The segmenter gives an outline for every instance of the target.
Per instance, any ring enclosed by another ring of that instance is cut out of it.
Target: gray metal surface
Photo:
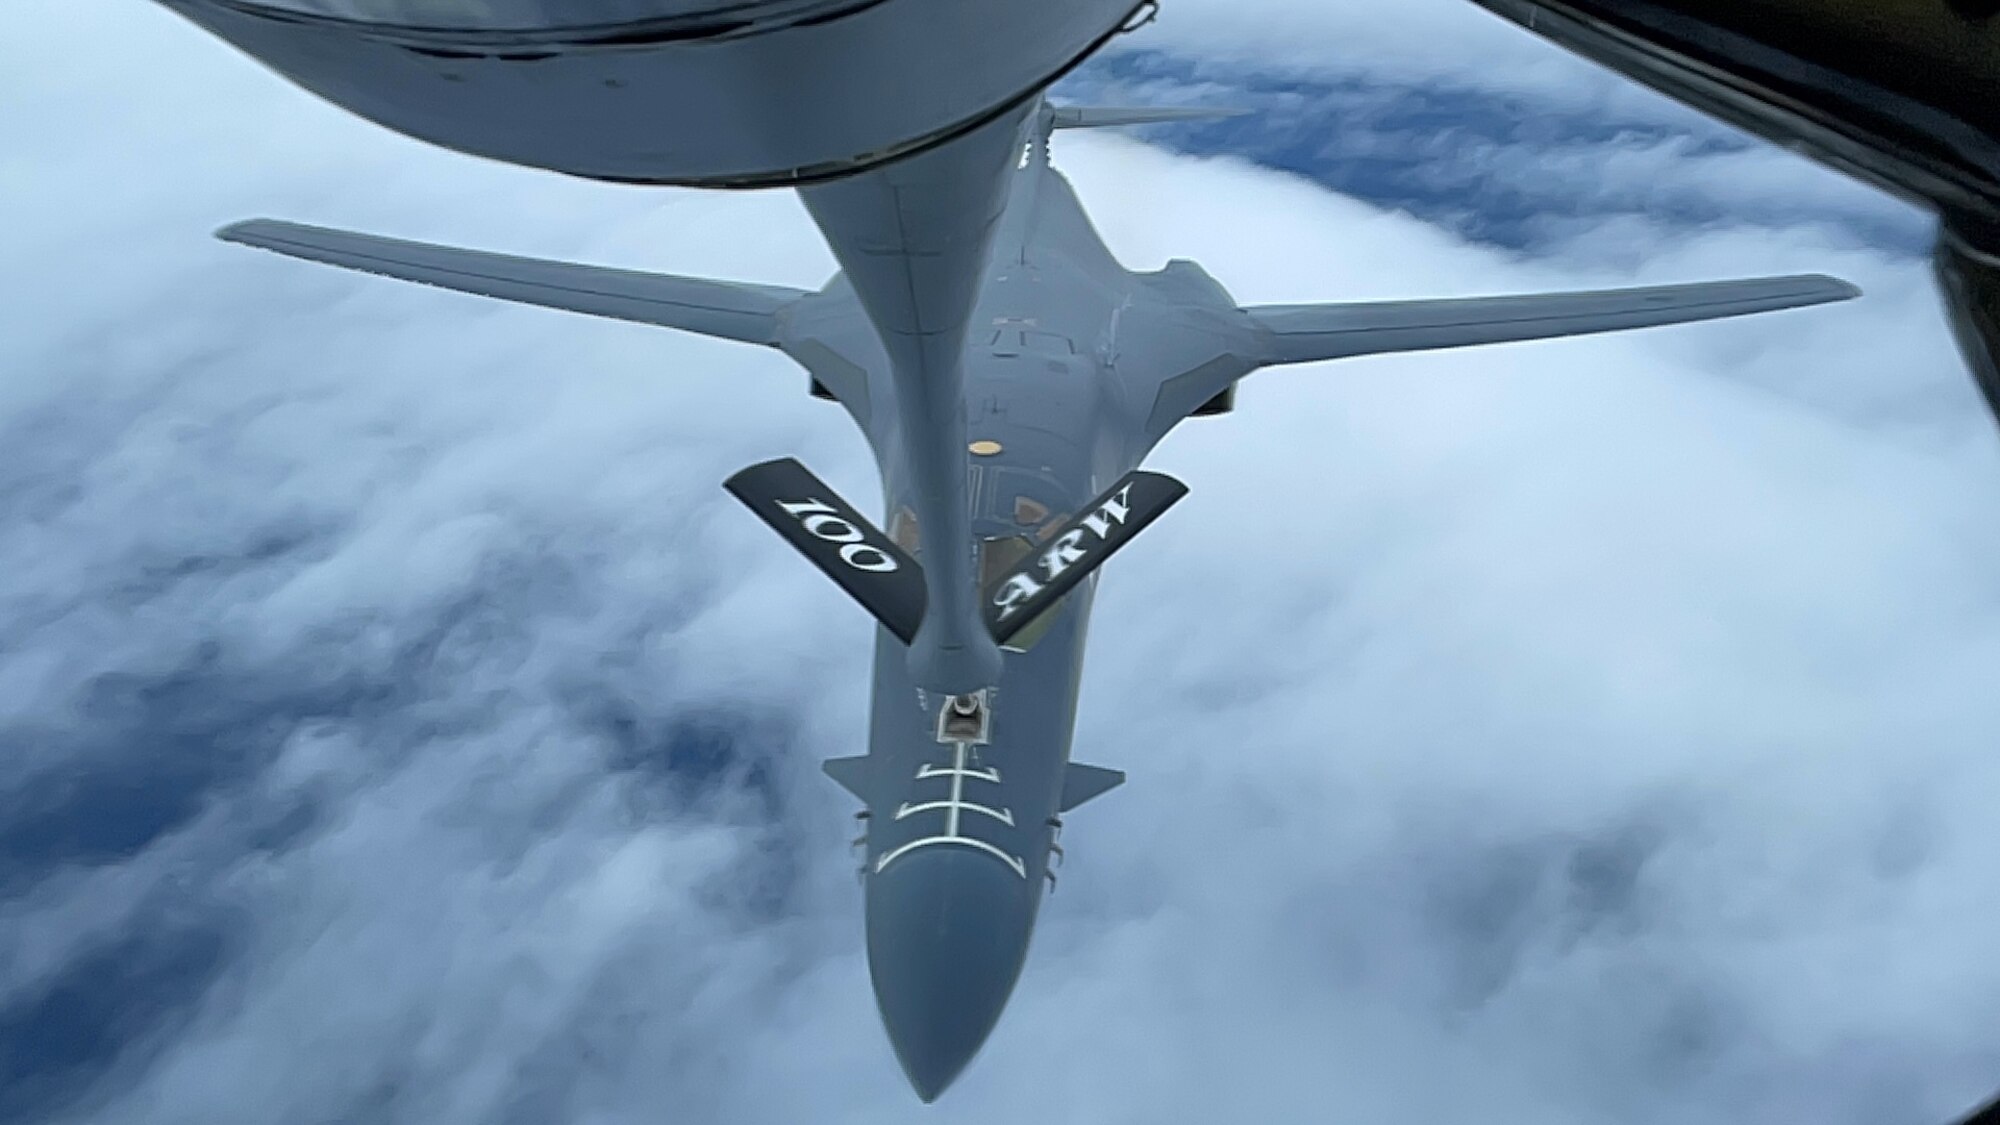
[[[222,239],[327,264],[502,300],[674,328],[747,343],[777,344],[777,313],[807,293],[786,287],[714,281],[470,251],[272,220],[254,220],[230,225],[216,233]]]
[[[977,591],[1139,462],[1169,430],[1257,367],[1358,354],[1576,334],[1740,315],[1849,298],[1853,287],[1819,276],[1526,297],[1243,308],[1191,261],[1144,273],[1125,270],[1103,245],[1067,181],[1047,163],[1047,134],[1060,118],[1033,105],[921,157],[805,194],[844,270],[816,293],[534,263],[261,221],[229,228],[230,237],[293,255],[423,282],[776,345],[809,370],[863,430],[882,471],[884,526],[924,570],[930,601],[911,646],[878,629],[868,753],[827,763],[827,772],[864,804],[867,949],[876,996],[896,1054],[921,1097],[932,1100],[959,1075],[991,1031],[1022,969],[1064,813],[1118,784],[1123,775],[1069,761],[1095,573],[1001,651],[982,627]],[[947,697],[980,690],[988,703],[979,737],[944,738]]]
[[[745,22],[777,18],[823,18],[871,0],[240,0],[240,7],[329,18],[391,28],[514,31],[572,30],[661,23],[716,22],[726,20]]]
[[[925,570],[929,609],[907,656],[912,676],[937,691],[966,694],[996,682],[1001,653],[981,622],[966,499],[967,418],[963,410],[967,328],[1007,196],[1008,176],[1037,103],[1030,103],[955,142],[872,173],[800,190],[802,198],[842,266],[842,275],[887,354],[886,382],[874,399],[895,404],[895,413],[877,419],[909,486],[903,498],[926,533]]]
[[[1627,330],[1851,299],[1860,293],[1853,285],[1819,274],[1748,280],[1572,293],[1558,304],[1534,295],[1338,305],[1253,306],[1244,311],[1275,335],[1269,363],[1289,363]]]
[[[340,0],[274,5],[264,0],[159,0],[306,89],[378,124],[449,149],[581,176],[624,182],[727,186],[795,185],[843,176],[933,147],[1019,107],[1115,33],[1141,0],[745,0],[735,3],[676,0]]]

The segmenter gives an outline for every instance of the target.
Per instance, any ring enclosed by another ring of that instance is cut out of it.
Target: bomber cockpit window
[[[982,589],[987,588],[1017,566],[1033,548],[1032,541],[1022,536],[990,537],[981,540],[979,550],[979,584]]]
[[[988,589],[1003,576],[1017,567],[1035,548],[1035,543],[1026,536],[984,537],[980,542],[978,559],[981,589]],[[1027,651],[1049,630],[1064,601],[1059,600],[1020,630],[1004,647],[1014,651]]]

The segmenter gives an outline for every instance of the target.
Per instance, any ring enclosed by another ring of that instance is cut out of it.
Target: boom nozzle
[[[983,690],[978,692],[951,696],[939,710],[936,733],[938,742],[982,745],[989,742],[991,713],[988,703],[988,693]]]

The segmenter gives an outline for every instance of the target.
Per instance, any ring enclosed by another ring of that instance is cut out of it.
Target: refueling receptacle
[[[936,736],[939,743],[954,744],[984,745],[990,741],[991,712],[987,690],[982,690],[975,693],[950,696],[942,704],[938,713]]]

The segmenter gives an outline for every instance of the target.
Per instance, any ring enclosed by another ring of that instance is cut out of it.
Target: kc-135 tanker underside
[[[936,146],[1023,105],[1124,27],[1145,18],[1150,0],[627,0],[159,0],[305,88],[362,117],[443,148],[608,181],[715,187],[795,186],[856,173]]]

